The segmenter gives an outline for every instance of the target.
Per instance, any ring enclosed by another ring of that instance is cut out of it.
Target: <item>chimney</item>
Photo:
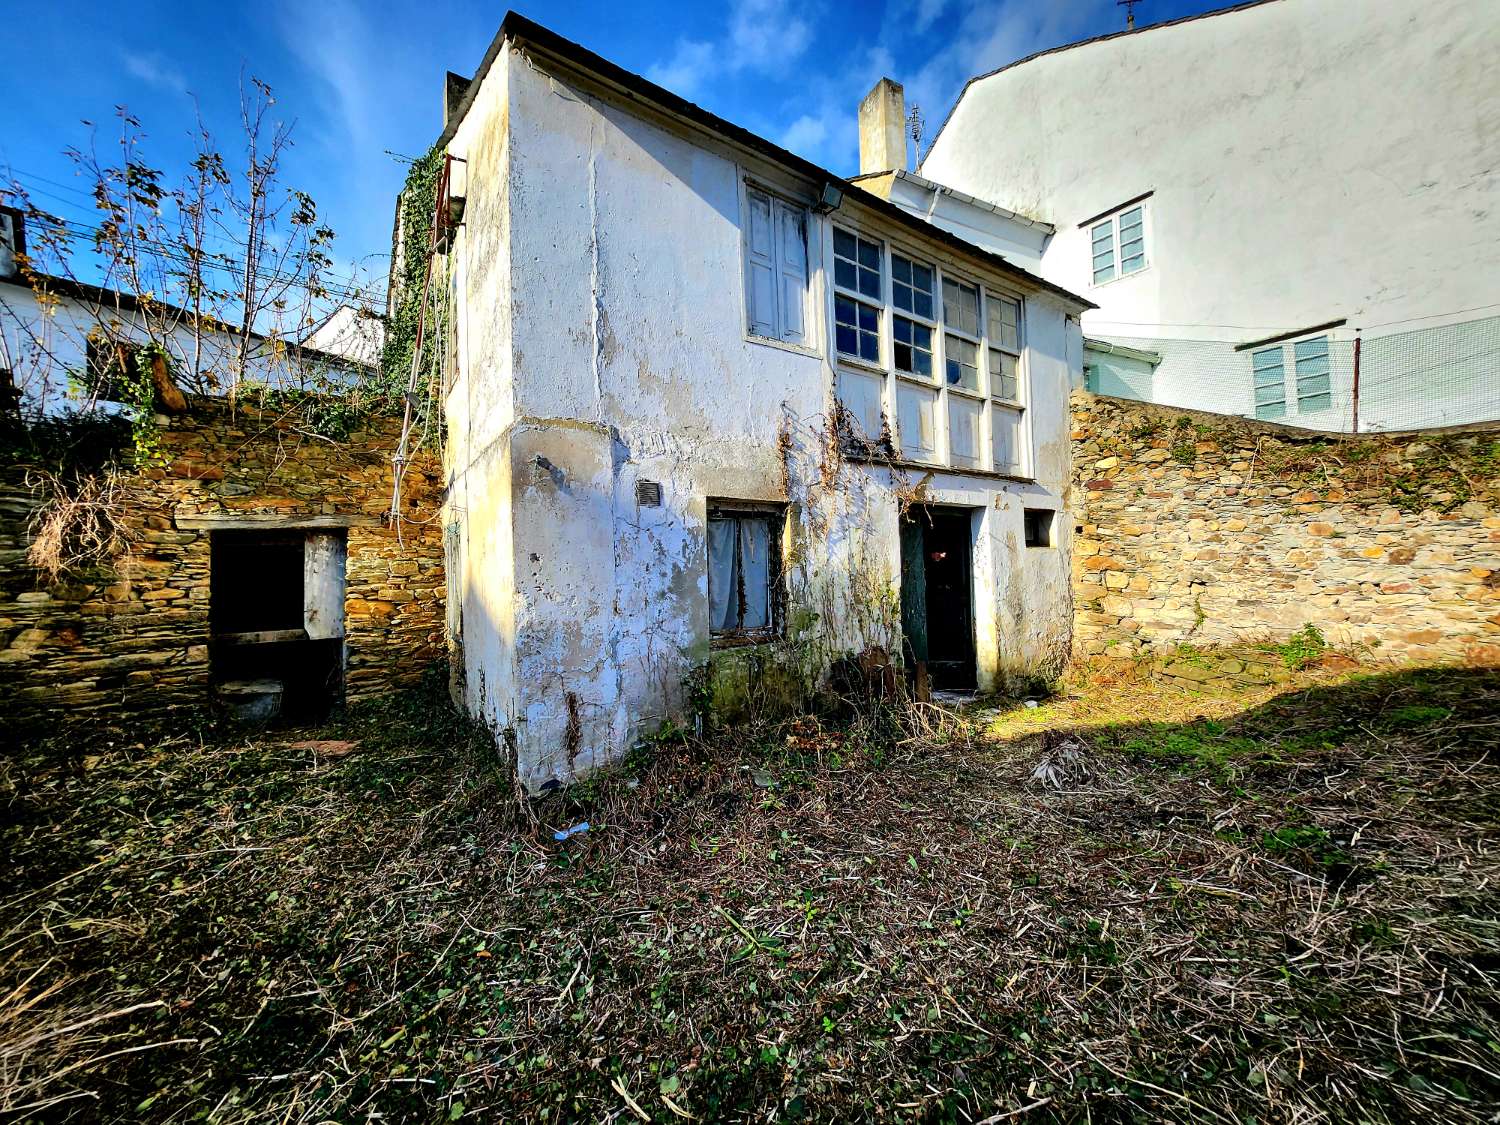
[[[444,89],[443,124],[445,129],[467,93],[472,80],[451,71],[447,71],[445,76]]]
[[[907,170],[904,91],[901,85],[888,78],[882,78],[865,97],[859,106],[859,131],[860,175],[895,170]]]

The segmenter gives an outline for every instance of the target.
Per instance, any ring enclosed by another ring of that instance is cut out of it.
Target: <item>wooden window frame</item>
[[[713,498],[707,502],[705,529],[705,550],[706,572],[710,588],[709,601],[712,606],[712,559],[708,555],[707,523],[716,520],[733,520],[737,524],[745,518],[764,519],[768,522],[767,596],[767,625],[756,629],[717,630],[710,620],[710,648],[715,649],[737,648],[773,642],[782,638],[786,606],[783,559],[786,507],[775,503]],[[743,566],[735,568],[741,585],[738,591],[739,617],[744,620]],[[735,534],[735,550],[739,551],[740,535]]]

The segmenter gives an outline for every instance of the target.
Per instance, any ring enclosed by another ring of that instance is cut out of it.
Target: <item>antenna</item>
[[[1134,5],[1142,1],[1140,0],[1117,0],[1117,5],[1125,7],[1127,11],[1127,30],[1133,30],[1135,26],[1134,9]]]
[[[921,157],[921,147],[925,129],[925,120],[920,107],[914,103],[907,116],[906,122],[908,134],[914,142],[919,161]]]

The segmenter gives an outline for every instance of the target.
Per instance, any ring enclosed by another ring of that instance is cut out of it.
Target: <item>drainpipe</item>
[[[1360,367],[1361,361],[1361,341],[1360,330],[1357,329],[1354,342],[1353,355],[1352,421],[1352,433],[1359,433]]]

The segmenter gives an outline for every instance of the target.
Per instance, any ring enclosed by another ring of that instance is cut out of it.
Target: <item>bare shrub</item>
[[[26,482],[36,492],[48,496],[29,523],[32,540],[27,552],[27,561],[51,582],[56,582],[67,573],[110,562],[129,552],[130,540],[123,521],[125,502],[122,473],[111,467],[99,473],[79,475],[70,482],[50,472],[30,473]]]

